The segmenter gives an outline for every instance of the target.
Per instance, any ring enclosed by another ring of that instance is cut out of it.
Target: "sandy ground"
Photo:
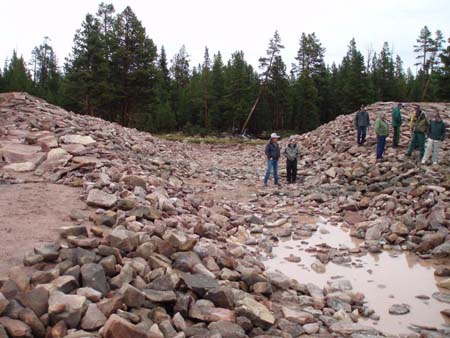
[[[0,275],[4,275],[10,267],[21,264],[24,254],[30,251],[40,243],[53,241],[58,238],[57,228],[75,223],[70,220],[69,214],[71,210],[76,209],[81,210],[87,207],[79,198],[80,190],[67,186],[44,183],[27,183],[25,184],[16,184],[6,185],[0,183]],[[87,214],[86,209],[82,212]]]

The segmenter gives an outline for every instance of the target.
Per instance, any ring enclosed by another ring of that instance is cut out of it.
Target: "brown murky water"
[[[304,250],[324,242],[335,248],[345,247],[350,248],[359,245],[361,241],[351,238],[348,233],[339,227],[321,223],[318,230],[313,236],[302,241],[296,240],[288,240],[279,243],[278,247],[273,248],[274,258],[264,262],[269,270],[278,270],[302,283],[307,283],[311,282],[323,287],[330,280],[339,276],[352,282],[353,290],[364,293],[369,307],[375,310],[380,317],[379,321],[364,319],[365,324],[373,325],[385,333],[397,334],[410,332],[408,328],[411,324],[431,326],[438,328],[450,321],[439,312],[450,307],[450,304],[439,302],[431,297],[433,293],[439,291],[444,292],[444,289],[439,289],[435,284],[441,279],[433,274],[436,265],[444,263],[424,260],[411,253],[391,252],[384,252],[380,254],[368,254],[361,257],[351,256],[353,262],[347,266],[327,263],[325,273],[317,273],[311,269],[311,264],[317,261],[313,253],[309,253]],[[391,305],[406,303],[412,307],[409,314],[397,316],[388,314],[388,310]],[[302,257],[302,261],[298,263],[292,263],[285,260],[285,258],[291,254]],[[430,297],[430,299],[422,300],[415,297],[419,295]],[[321,229],[329,233],[320,233]]]

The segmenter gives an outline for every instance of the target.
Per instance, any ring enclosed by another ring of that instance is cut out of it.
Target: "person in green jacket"
[[[400,135],[400,130],[402,123],[402,116],[401,112],[402,104],[398,103],[396,107],[393,109],[392,114],[392,126],[394,130],[393,141],[393,146],[394,148],[398,147],[399,143]]]
[[[414,127],[412,139],[409,148],[407,155],[411,156],[417,144],[419,149],[420,155],[420,160],[422,160],[424,156],[425,150],[425,134],[428,130],[429,123],[424,113],[419,106],[416,109],[416,118],[414,123]]]
[[[385,148],[386,143],[386,139],[389,133],[389,127],[388,123],[385,119],[385,117],[384,113],[380,113],[375,123],[374,130],[377,136],[377,146],[376,155],[377,161],[381,161]]]
[[[438,112],[436,112],[429,126],[428,131],[428,136],[425,153],[422,159],[422,164],[426,164],[432,153],[432,159],[433,165],[438,165],[440,145],[445,138],[446,131],[446,127]]]

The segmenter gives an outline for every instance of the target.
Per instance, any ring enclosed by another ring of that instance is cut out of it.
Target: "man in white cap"
[[[279,186],[278,177],[278,161],[280,157],[280,148],[278,142],[279,137],[276,133],[272,133],[270,139],[265,148],[265,154],[267,158],[267,169],[266,174],[264,180],[264,186],[267,187],[268,181],[270,177],[270,174],[273,168],[274,178],[274,183]]]

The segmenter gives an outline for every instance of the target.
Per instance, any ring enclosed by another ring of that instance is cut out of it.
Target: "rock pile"
[[[7,183],[18,183],[37,179],[84,188],[83,198],[92,211],[88,224],[78,221],[76,210],[70,212],[75,224],[60,229],[60,241],[40,245],[24,256],[24,266],[11,268],[8,276],[0,280],[0,337],[37,337],[174,338],[195,337],[236,338],[273,336],[287,338],[309,335],[361,338],[379,336],[377,329],[358,323],[358,317],[374,315],[364,303],[364,295],[353,291],[348,281],[340,281],[323,288],[289,279],[281,273],[269,273],[251,250],[233,240],[248,236],[248,227],[265,225],[273,228],[288,224],[286,220],[264,220],[228,197],[220,202],[200,193],[209,191],[187,183],[208,184],[208,180],[226,176],[229,184],[256,177],[249,169],[215,168],[202,165],[202,151],[181,143],[174,144],[159,140],[147,134],[124,128],[92,117],[73,114],[23,93],[0,94],[0,151],[1,181]]]

